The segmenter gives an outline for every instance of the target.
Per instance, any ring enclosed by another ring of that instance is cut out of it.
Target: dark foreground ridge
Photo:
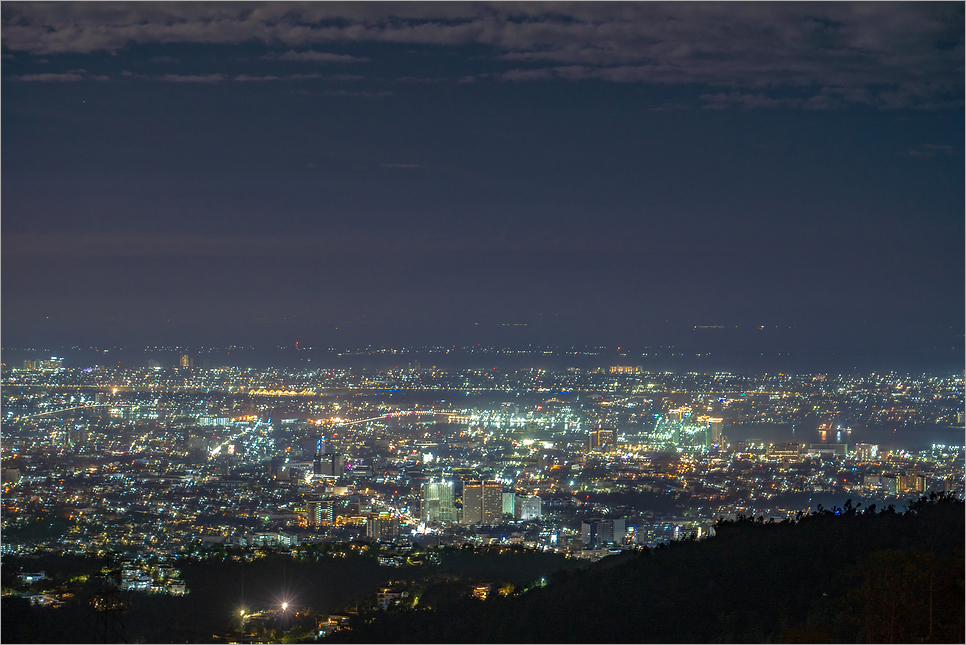
[[[183,596],[118,591],[116,580],[120,557],[49,554],[4,558],[1,622],[3,643],[236,642],[304,642],[331,630],[319,642],[467,642],[661,642],[665,643],[716,642],[964,642],[964,502],[957,497],[934,493],[910,504],[904,512],[846,505],[775,524],[748,519],[717,524],[715,537],[604,558],[596,563],[522,549],[447,547],[412,555],[431,557],[439,563],[400,569],[380,566],[375,545],[359,542],[321,544],[290,552],[200,547],[173,560],[190,592]],[[266,612],[261,624],[245,626],[239,612],[275,607],[286,598],[297,603],[287,612]],[[400,592],[401,600],[386,611],[374,611],[376,591],[388,586]],[[36,606],[26,596],[50,588],[59,606]],[[47,579],[24,587],[17,573],[46,570]],[[469,595],[482,587],[490,592],[483,601]]]
[[[484,602],[463,595],[427,608],[367,613],[354,618],[351,629],[331,634],[326,641],[382,643],[415,642],[485,643],[642,642],[684,643],[703,642],[870,642],[875,643],[964,642],[964,505],[962,500],[935,494],[911,504],[906,511],[858,509],[847,503],[844,509],[825,510],[790,521],[772,524],[748,519],[718,524],[715,538],[682,542],[647,551],[615,566],[560,572],[545,585],[515,596],[492,595]]]

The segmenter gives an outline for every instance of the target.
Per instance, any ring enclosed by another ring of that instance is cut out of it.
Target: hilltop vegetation
[[[433,608],[371,613],[357,617],[350,631],[337,632],[328,638],[335,642],[938,642],[964,642],[964,508],[962,500],[936,495],[911,504],[905,512],[855,508],[848,502],[844,509],[825,510],[782,523],[765,523],[748,519],[719,524],[714,539],[683,542],[644,552],[614,566],[559,572],[548,584],[514,596],[491,595],[485,602],[457,594]]]
[[[263,625],[257,636],[269,640],[307,640],[328,614],[348,609],[356,611],[349,630],[336,631],[325,639],[337,642],[964,642],[964,503],[959,498],[935,495],[910,504],[907,510],[844,507],[801,516],[795,521],[768,523],[747,519],[719,524],[714,538],[608,557],[595,564],[515,547],[438,549],[432,553],[438,565],[396,568],[379,567],[372,544],[355,543],[309,546],[292,555],[268,552],[247,562],[242,551],[216,546],[177,559],[190,592],[186,597],[111,591],[104,572],[117,567],[116,559],[48,554],[33,559],[4,557],[4,591],[28,589],[16,581],[17,570],[45,570],[48,579],[28,586],[31,592],[54,588],[66,604],[56,608],[38,607],[15,595],[3,597],[3,638],[12,642],[216,642],[241,637],[238,611],[273,607],[286,598],[297,607],[289,620]],[[387,611],[375,611],[375,592],[382,584],[409,591],[405,601]],[[104,593],[120,602],[116,615],[96,610],[97,600]],[[471,596],[474,586],[489,582],[490,595],[484,602]]]
[[[374,606],[378,587],[393,584],[429,590],[425,597],[427,603],[439,594],[441,606],[478,580],[489,580],[515,588],[560,570],[586,565],[586,561],[519,548],[441,548],[432,552],[438,564],[395,568],[378,566],[378,547],[364,542],[308,544],[291,553],[216,545],[196,548],[169,562],[176,565],[190,592],[185,596],[111,591],[111,580],[118,572],[119,558],[52,554],[24,557],[5,556],[3,574],[2,629],[5,642],[219,642],[241,638],[239,612],[278,608],[283,601],[291,604],[293,615],[258,627],[257,635],[266,640],[289,638],[296,632],[307,638],[329,614],[349,607],[362,609]],[[35,606],[20,595],[25,592],[46,593],[65,602],[56,608]],[[16,573],[24,571],[46,571],[46,579],[29,585],[18,581]],[[105,594],[118,604],[114,613],[95,610],[96,598]]]

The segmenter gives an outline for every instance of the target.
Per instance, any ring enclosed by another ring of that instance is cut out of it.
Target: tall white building
[[[454,503],[453,483],[449,482],[435,482],[423,484],[422,493],[420,508],[420,517],[423,522],[455,522],[457,518]]]
[[[502,511],[503,515],[515,515],[515,506],[516,494],[512,492],[503,492],[502,499]]]
[[[857,443],[855,449],[855,458],[864,461],[871,461],[878,458],[878,445],[866,443]]]
[[[330,499],[323,499],[321,500],[312,500],[307,502],[307,509],[308,521],[311,526],[317,527],[332,524],[334,520],[334,501]]]
[[[536,496],[526,497],[516,497],[515,504],[514,515],[515,519],[523,521],[534,520],[539,520],[542,516],[542,502],[541,498]]]

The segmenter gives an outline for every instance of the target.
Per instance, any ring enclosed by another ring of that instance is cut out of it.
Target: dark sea
[[[407,367],[418,362],[424,368],[435,366],[448,370],[472,368],[511,370],[535,368],[562,370],[569,368],[594,369],[616,364],[640,366],[649,371],[662,371],[711,373],[722,370],[747,375],[770,373],[799,374],[861,374],[873,371],[946,376],[963,374],[962,352],[937,355],[925,353],[868,356],[854,352],[813,352],[809,353],[716,351],[712,353],[700,349],[669,356],[646,356],[618,353],[612,348],[584,348],[579,352],[524,350],[501,353],[481,353],[454,348],[430,351],[370,352],[319,347],[296,347],[291,343],[288,347],[267,348],[239,347],[229,349],[117,347],[99,349],[72,347],[3,348],[3,361],[10,367],[18,367],[26,360],[46,359],[52,356],[62,357],[66,368],[107,367],[134,368],[147,367],[149,359],[165,367],[177,367],[181,354],[189,354],[196,367],[280,368],[306,370],[350,367],[379,370]]]
[[[774,443],[784,442],[848,444],[853,450],[856,443],[877,444],[881,450],[901,449],[913,452],[929,449],[934,444],[962,447],[966,444],[966,428],[937,425],[911,425],[907,426],[895,425],[854,425],[849,432],[844,425],[839,432],[833,431],[827,432],[824,437],[814,427],[802,428],[784,424],[745,424],[728,426],[725,430],[729,442],[755,440]]]

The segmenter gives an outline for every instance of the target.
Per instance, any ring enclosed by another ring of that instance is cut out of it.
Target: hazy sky
[[[2,338],[4,346],[121,342],[205,344],[355,341],[468,343],[496,341],[644,345],[709,326],[785,329],[773,342],[803,348],[858,345],[871,352],[944,351],[961,367],[964,314],[964,11],[961,3],[415,3],[2,3]]]

